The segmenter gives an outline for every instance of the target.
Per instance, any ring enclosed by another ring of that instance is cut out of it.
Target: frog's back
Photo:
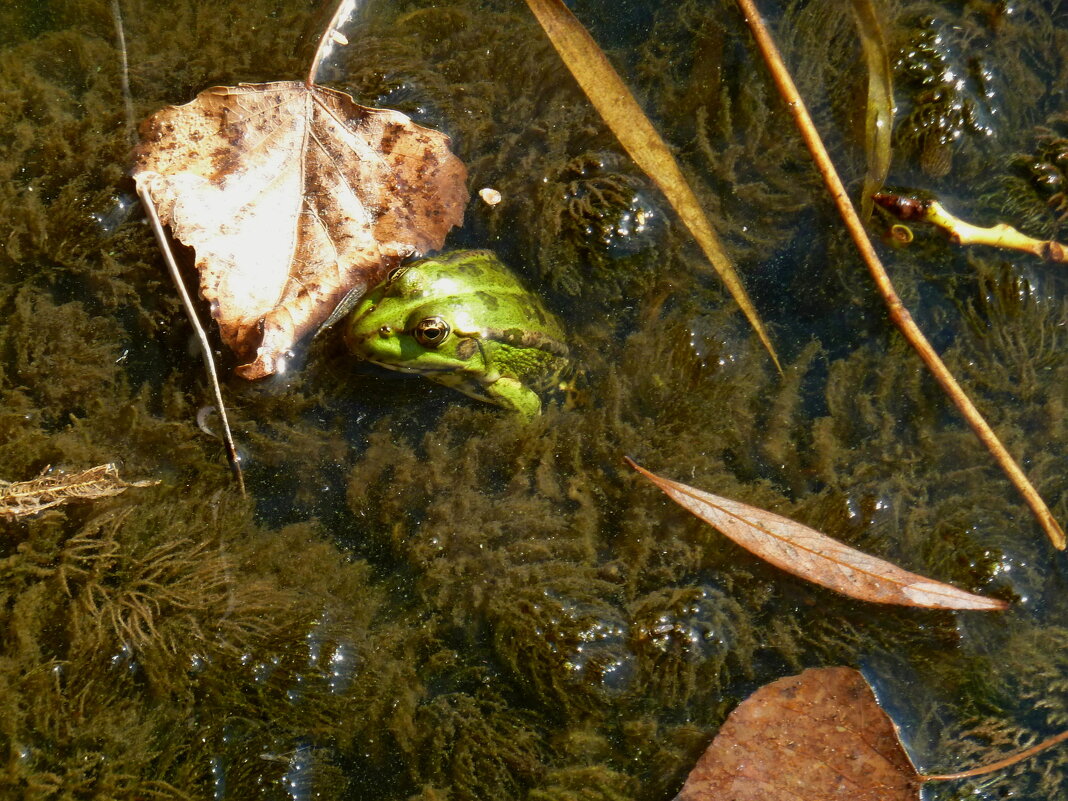
[[[475,289],[483,296],[496,297],[524,297],[540,303],[514,272],[499,260],[498,256],[491,250],[471,250],[445,253],[413,263],[411,267],[421,275],[421,280],[454,280],[459,288],[459,295]],[[434,293],[438,296],[444,296],[450,293],[443,289]]]

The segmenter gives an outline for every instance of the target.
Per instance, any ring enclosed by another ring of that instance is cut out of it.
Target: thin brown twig
[[[878,256],[824,146],[819,134],[768,30],[753,0],[736,0],[777,85],[853,240],[887,305],[891,319],[916,351],[974,431],[1024,498],[1054,546],[1064,551],[1066,544],[1064,532],[1037,491],[960,386],[914,321],[898,296],[887,273]]]
[[[919,779],[924,782],[932,781],[953,780],[978,776],[997,771],[1018,763],[1048,748],[1068,739],[1068,731],[1064,731],[1037,744],[998,761],[972,769],[952,774],[932,775],[920,774]]]
[[[154,233],[180,297],[184,308],[198,338],[205,364],[206,370],[223,427],[224,439],[228,460],[238,484],[241,496],[246,496],[245,485],[239,457],[231,432],[209,340],[196,312],[193,302],[182,279],[167,237],[158,215],[154,201],[146,182],[138,182],[137,189],[153,229]]]

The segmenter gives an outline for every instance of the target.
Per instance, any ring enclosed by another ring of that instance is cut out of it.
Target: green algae
[[[731,708],[754,687],[810,665],[905,663],[944,729],[915,728],[923,763],[945,771],[976,763],[1064,728],[1064,559],[1051,555],[1027,511],[887,322],[836,224],[731,6],[688,2],[652,14],[650,36],[615,57],[676,146],[686,172],[750,278],[788,357],[780,378],[646,181],[626,160],[521,7],[504,3],[374,3],[338,68],[336,84],[363,101],[389,104],[450,132],[477,188],[494,185],[505,198],[497,207],[475,202],[453,244],[494,247],[565,315],[588,371],[587,402],[523,423],[435,386],[354,366],[331,340],[315,341],[298,371],[261,386],[227,386],[253,499],[236,497],[220,443],[195,423],[206,397],[199,362],[145,226],[122,208],[127,147],[109,3],[53,3],[46,15],[9,7],[0,62],[0,220],[0,469],[8,480],[118,459],[126,476],[162,478],[161,486],[0,526],[0,789],[10,798],[403,798],[592,801],[669,798]],[[1064,279],[987,251],[965,254],[923,233],[892,264],[902,295],[1063,520],[1068,519]],[[959,30],[946,60],[986,43],[1007,87],[994,101],[1007,118],[998,141],[978,140],[963,118],[948,118],[950,161],[928,146],[946,133],[901,117],[896,181],[937,174],[937,189],[956,188],[980,214],[1052,205],[1019,166],[1021,153],[1056,161],[1056,92],[1034,77],[1059,74],[1066,22],[1035,3],[1000,21],[946,4],[937,30]],[[662,498],[621,462],[624,452],[657,472],[800,519],[840,539],[943,581],[1017,601],[1012,612],[990,617],[877,607],[846,601],[762,564]],[[216,83],[300,77],[312,5],[268,1],[233,5],[122,3],[139,116]],[[864,162],[847,125],[863,77],[848,68],[856,45],[832,2],[786,6],[776,24],[790,58],[852,181],[859,184]],[[979,792],[1066,799],[1063,754],[992,779]],[[930,39],[930,4],[885,8],[900,50]],[[909,61],[896,76],[919,109],[915,71],[929,68]],[[967,784],[936,789],[946,799],[977,789]]]

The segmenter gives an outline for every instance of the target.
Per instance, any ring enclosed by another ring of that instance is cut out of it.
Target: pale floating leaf
[[[275,373],[296,341],[319,326],[348,291],[374,285],[403,257],[440,248],[449,229],[461,222],[467,198],[465,167],[448,149],[448,136],[417,125],[400,112],[362,107],[344,93],[295,81],[210,88],[186,105],[161,109],[143,123],[132,176],[151,191],[161,218],[177,239],[195,249],[201,289],[224,340],[246,363],[237,372],[250,380]]]
[[[1003,601],[976,595],[907,571],[895,565],[852,548],[803,524],[765,510],[715,495],[657,476],[627,459],[628,463],[662,490],[674,501],[755,555],[786,572],[854,598],[873,602],[946,609],[1001,610],[1009,606]]]

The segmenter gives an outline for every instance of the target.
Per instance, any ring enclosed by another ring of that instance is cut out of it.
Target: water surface
[[[0,525],[0,721],[4,798],[670,799],[731,708],[756,687],[809,666],[859,666],[897,719],[918,766],[937,773],[966,768],[1068,727],[1065,558],[1050,547],[1025,506],[894,329],[851,247],[732,6],[715,2],[573,4],[666,135],[740,269],[784,359],[780,376],[657,191],[620,151],[520,2],[372,2],[363,7],[325,78],[363,103],[391,106],[451,135],[475,189],[494,186],[505,200],[492,208],[475,199],[447,247],[492,247],[565,319],[587,368],[589,402],[524,423],[439,386],[355,364],[329,336],[302,350],[287,375],[256,386],[232,378],[225,387],[251,493],[238,496],[219,442],[196,423],[209,397],[189,328],[126,175],[131,144],[112,2],[4,2],[0,22],[0,477],[11,480],[114,461],[130,479],[159,478],[159,486]],[[1063,238],[1068,140],[1064,103],[1068,19],[1056,3],[967,4],[880,4],[893,65],[897,107],[891,185],[930,191],[975,222],[1009,221],[1038,236]],[[1063,269],[992,249],[961,250],[920,226],[907,249],[879,243],[902,298],[1062,521],[1068,520],[1065,401],[1068,396],[1068,303]],[[216,84],[301,78],[322,12],[315,3],[120,0],[134,119]],[[934,578],[1013,602],[1009,612],[992,614],[896,609],[847,600],[767,567],[674,506],[625,467],[623,454],[666,476],[795,517],[857,547]],[[817,0],[767,9],[786,55],[853,192],[863,179],[865,73],[856,34],[839,4]],[[1068,798],[1064,750],[993,778],[925,789],[931,798]]]

